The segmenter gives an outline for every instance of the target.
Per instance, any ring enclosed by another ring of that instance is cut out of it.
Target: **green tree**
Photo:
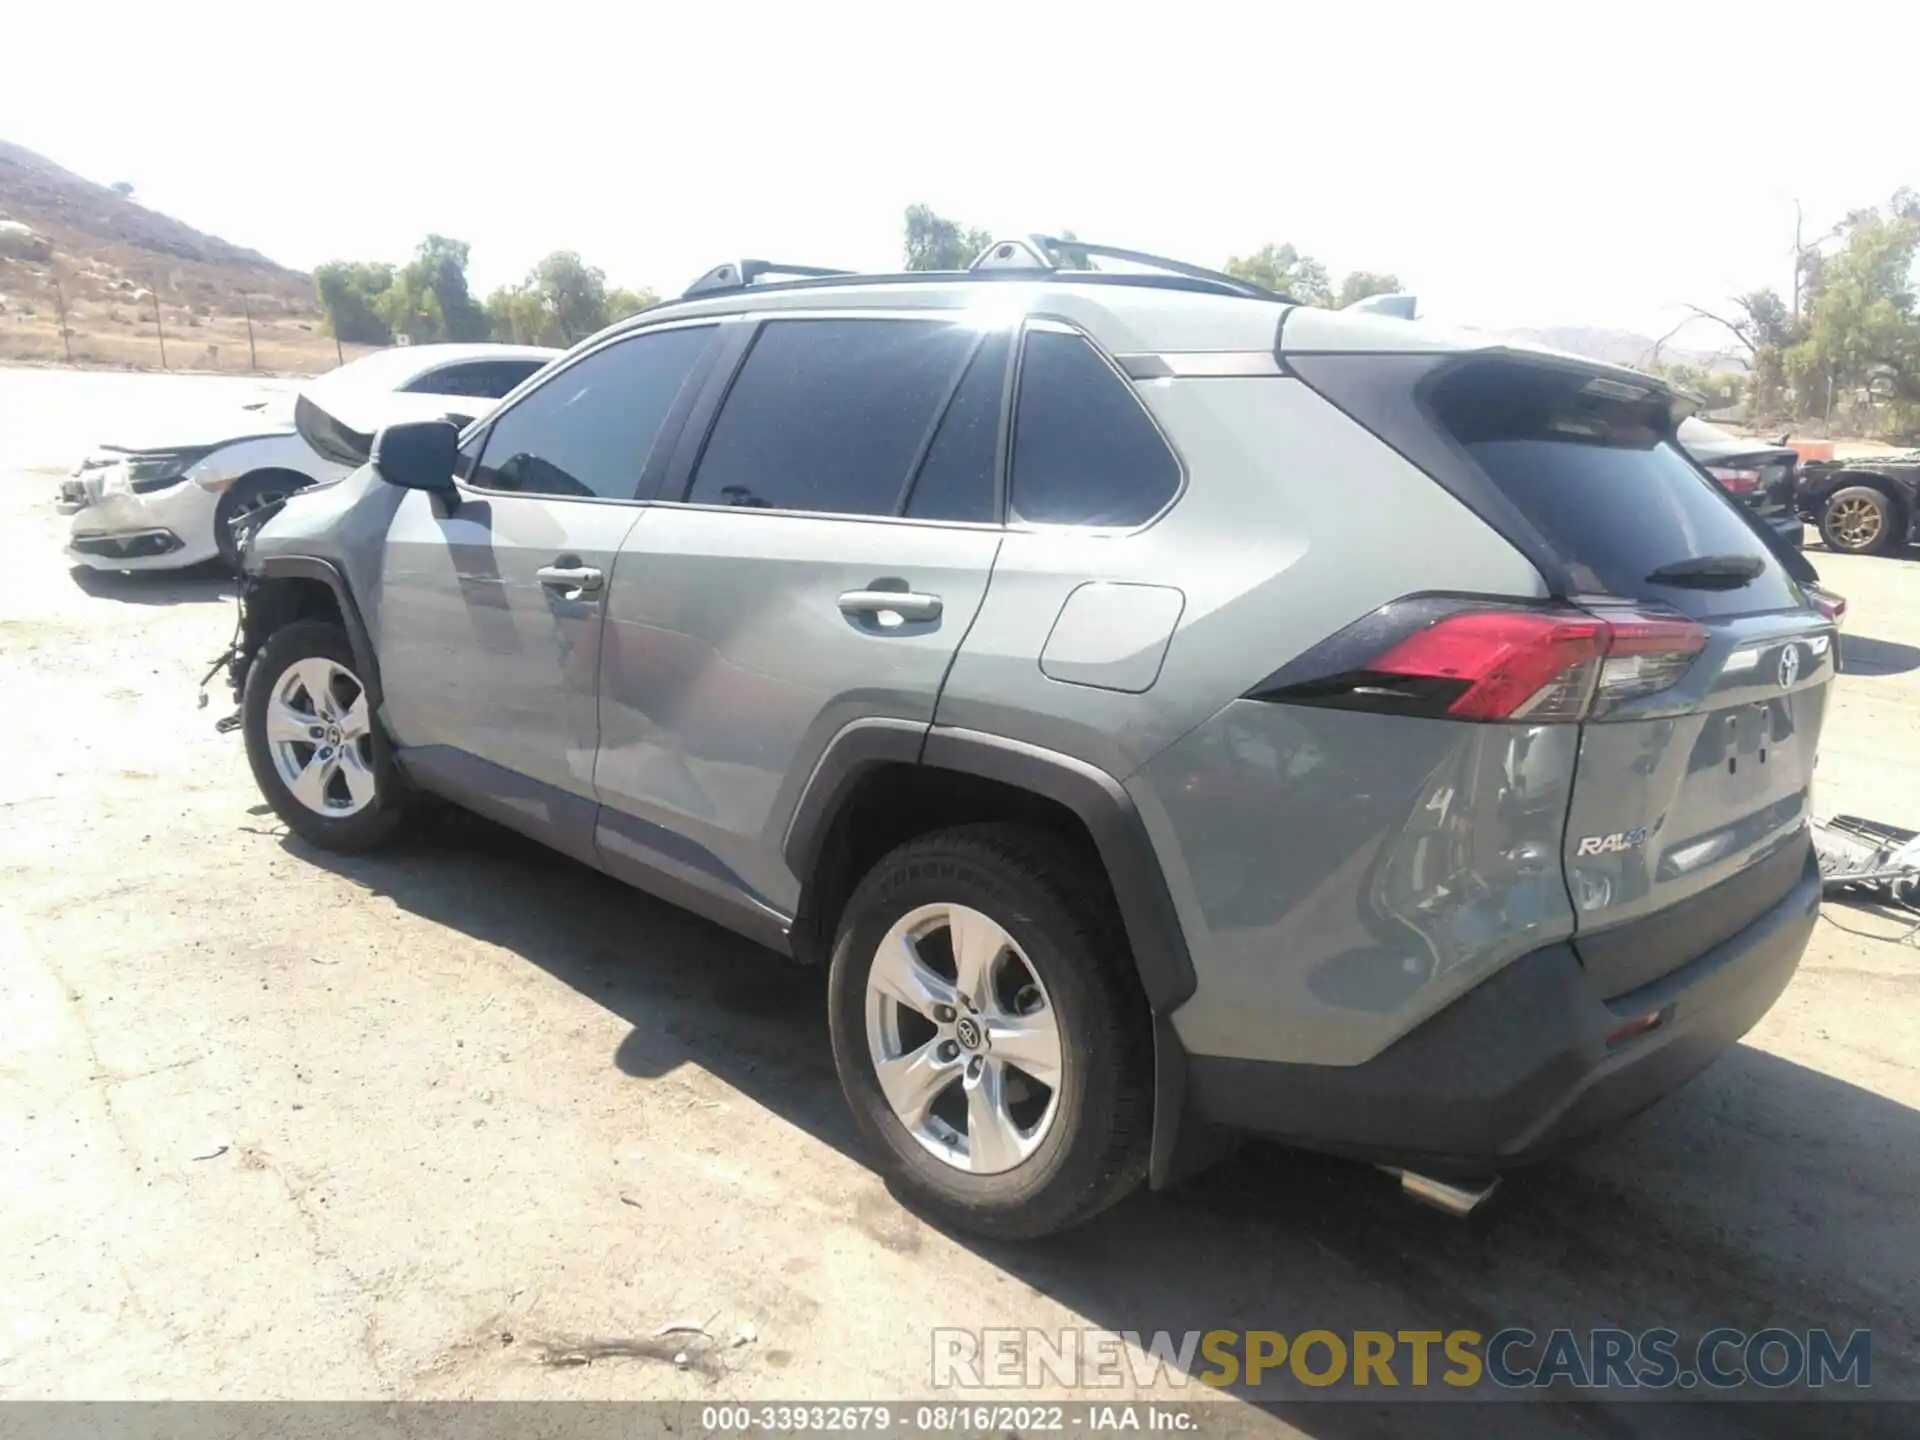
[[[960,223],[939,215],[924,204],[907,206],[904,217],[904,269],[911,271],[966,269],[983,249],[992,243],[993,237],[983,230],[962,227]]]
[[[397,272],[383,300],[382,311],[391,329],[416,341],[467,341],[487,338],[490,317],[470,296],[466,274],[471,249],[466,242],[431,233],[419,245],[414,258]]]
[[[557,328],[543,306],[540,296],[527,283],[498,287],[486,298],[485,307],[492,340],[503,343],[534,344],[553,344],[559,339]]]
[[[1342,308],[1372,296],[1399,293],[1403,287],[1397,275],[1362,271],[1348,272],[1334,301],[1335,308]]]
[[[611,323],[648,309],[659,303],[659,296],[650,289],[635,290],[626,288],[616,288],[606,293],[606,321]]]
[[[1920,298],[1914,286],[1914,264],[1920,249],[1920,204],[1911,191],[1902,190],[1886,208],[1856,212],[1843,224],[1841,249],[1824,258],[1818,287],[1807,303],[1799,338],[1784,354],[1785,367],[1801,416],[1825,412],[1829,391],[1855,409],[1854,423],[1907,435],[1920,426]]]
[[[594,333],[609,324],[658,303],[658,298],[651,290],[607,289],[603,270],[589,265],[574,251],[556,251],[541,259],[520,283],[498,288],[488,296],[485,309],[493,337],[502,342],[567,346]]]
[[[568,345],[603,328],[607,321],[607,296],[604,271],[586,264],[575,251],[558,251],[550,254],[536,265],[528,280],[539,296],[543,307],[553,318],[563,344]]]
[[[1323,306],[1331,305],[1334,298],[1328,270],[1322,262],[1298,252],[1290,242],[1277,245],[1270,243],[1248,256],[1231,258],[1225,267],[1227,274],[1250,281],[1308,304]]]
[[[392,266],[373,262],[330,261],[317,267],[313,273],[316,291],[330,332],[344,342],[381,345],[391,343],[392,331],[382,312],[384,296],[394,280]]]

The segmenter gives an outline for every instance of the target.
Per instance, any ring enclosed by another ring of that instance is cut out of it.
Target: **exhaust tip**
[[[1398,1176],[1403,1194],[1457,1217],[1467,1217],[1489,1198],[1499,1186],[1500,1179],[1497,1175],[1455,1180],[1445,1180],[1404,1169],[1394,1169],[1389,1172]]]

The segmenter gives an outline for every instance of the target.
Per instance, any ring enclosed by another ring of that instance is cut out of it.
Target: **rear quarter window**
[[[1025,336],[1012,451],[1012,509],[1019,520],[1038,524],[1131,527],[1151,519],[1175,497],[1181,483],[1181,467],[1129,385],[1080,335],[1037,329]]]

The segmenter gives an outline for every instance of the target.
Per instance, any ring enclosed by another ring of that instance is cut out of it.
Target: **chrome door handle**
[[[890,611],[902,621],[926,621],[936,619],[942,614],[942,600],[938,596],[911,592],[879,590],[853,590],[838,596],[838,606],[841,612],[849,617],[872,616],[878,617]]]
[[[546,566],[536,570],[536,577],[542,585],[568,592],[564,598],[576,598],[583,593],[600,591],[604,581],[603,572],[597,568],[587,567]]]

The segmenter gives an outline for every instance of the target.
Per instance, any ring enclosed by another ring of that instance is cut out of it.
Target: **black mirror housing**
[[[384,480],[397,486],[451,496],[455,491],[454,468],[457,455],[459,431],[452,423],[442,420],[395,423],[382,428],[373,439],[370,461]]]

